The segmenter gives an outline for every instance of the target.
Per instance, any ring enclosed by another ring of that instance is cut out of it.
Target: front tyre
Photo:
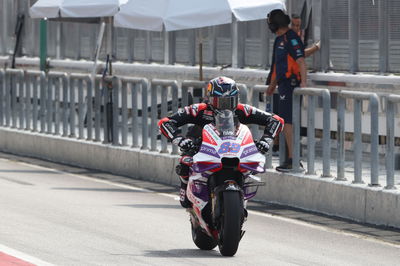
[[[213,238],[209,236],[202,230],[200,226],[195,227],[192,222],[191,230],[192,232],[192,239],[196,246],[202,250],[210,250],[214,249],[217,245],[217,241]]]
[[[223,256],[233,256],[237,251],[240,239],[241,239],[241,228],[243,220],[244,213],[244,209],[243,202],[241,194],[237,191],[224,191],[223,194],[223,211],[221,217],[220,223],[219,242],[218,244],[220,252]]]

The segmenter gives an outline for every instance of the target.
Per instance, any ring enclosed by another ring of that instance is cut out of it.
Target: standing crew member
[[[281,10],[273,10],[268,15],[267,21],[270,31],[276,34],[276,38],[274,43],[273,58],[269,80],[269,86],[266,92],[268,95],[272,95],[278,85],[279,98],[278,111],[279,116],[283,118],[286,124],[283,130],[288,150],[288,158],[283,164],[276,167],[277,171],[287,172],[292,170],[293,145],[292,120],[293,92],[295,87],[306,87],[307,76],[305,59],[304,46],[300,38],[293,30],[289,29],[290,17]]]

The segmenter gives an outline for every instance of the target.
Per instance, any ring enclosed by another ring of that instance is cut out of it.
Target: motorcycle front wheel
[[[243,221],[244,213],[244,209],[243,202],[241,194],[237,191],[224,191],[223,194],[223,212],[221,216],[220,225],[219,236],[219,240],[218,244],[220,252],[223,256],[233,256],[237,251],[238,247],[241,237],[241,229]]]

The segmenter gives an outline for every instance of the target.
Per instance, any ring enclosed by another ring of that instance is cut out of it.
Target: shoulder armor
[[[189,105],[190,114],[194,117],[196,117],[200,111],[203,111],[207,109],[207,104],[203,103],[197,103],[199,104],[194,104],[190,106]]]
[[[253,107],[249,105],[245,104],[238,104],[237,109],[243,112],[245,115],[247,117],[251,115],[253,111]]]

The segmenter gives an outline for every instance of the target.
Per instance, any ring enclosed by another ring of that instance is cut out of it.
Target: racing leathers
[[[161,133],[170,140],[174,144],[179,146],[183,152],[180,162],[176,169],[177,173],[180,177],[181,181],[181,205],[186,208],[190,206],[183,206],[188,204],[186,197],[186,187],[189,175],[189,168],[192,162],[192,158],[185,151],[190,149],[193,147],[193,143],[191,139],[180,135],[178,128],[187,124],[193,124],[198,127],[202,128],[207,124],[214,122],[215,120],[214,112],[211,106],[205,103],[200,103],[184,107],[172,115],[161,119],[158,124]],[[239,122],[243,124],[255,124],[265,126],[264,133],[262,137],[257,144],[258,149],[263,152],[267,151],[272,142],[274,137],[278,135],[283,128],[284,124],[284,120],[278,116],[261,110],[246,104],[238,104],[234,112]],[[200,133],[198,137],[202,137]]]

